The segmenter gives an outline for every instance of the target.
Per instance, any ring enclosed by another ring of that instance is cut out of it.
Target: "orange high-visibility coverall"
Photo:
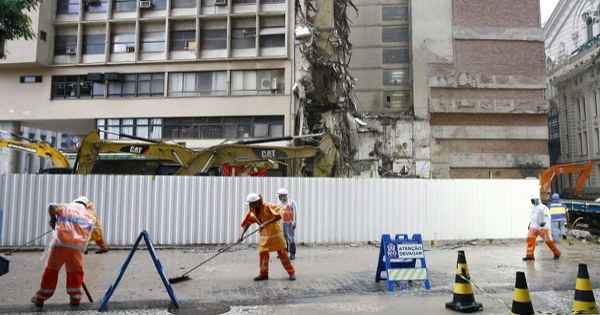
[[[296,274],[287,253],[286,244],[281,226],[278,222],[274,222],[264,227],[260,232],[259,252],[260,264],[260,276],[268,276],[269,253],[273,251],[277,252],[283,266],[290,276]],[[270,220],[275,216],[280,214],[280,208],[276,205],[267,203],[263,203],[256,215],[251,211],[247,212],[243,220],[241,225],[244,229],[255,223],[262,224]]]
[[[54,228],[53,238],[49,246],[49,253],[46,266],[42,278],[40,288],[34,297],[38,302],[42,302],[50,298],[54,293],[58,279],[58,274],[63,265],[65,265],[67,274],[66,281],[66,290],[71,300],[71,304],[79,304],[81,297],[81,289],[84,275],[82,251],[85,247],[95,223],[95,218],[83,205],[76,203],[69,203],[67,204],[59,204],[49,209],[49,213],[52,218],[56,220]]]
[[[104,240],[103,235],[103,229],[94,204],[90,202],[87,208],[88,210],[94,217],[96,219],[94,227],[92,231],[91,238],[89,239],[94,240],[98,247],[99,247],[103,250],[107,250],[108,248]]]

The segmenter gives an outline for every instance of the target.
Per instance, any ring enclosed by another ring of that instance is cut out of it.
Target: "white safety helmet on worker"
[[[260,200],[260,196],[258,194],[254,193],[251,193],[247,195],[246,201],[247,203],[251,203],[256,202]]]
[[[81,196],[72,201],[74,202],[72,203],[78,203],[84,206],[84,207],[88,207],[90,203],[90,201],[87,197],[83,196]]]
[[[288,195],[288,190],[284,188],[280,188],[277,193],[279,195]]]

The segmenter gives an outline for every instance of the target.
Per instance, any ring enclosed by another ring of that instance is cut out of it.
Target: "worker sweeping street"
[[[281,226],[278,222],[281,218],[280,210],[277,205],[267,203],[262,200],[262,197],[254,193],[247,195],[246,202],[248,203],[249,209],[244,218],[241,225],[242,231],[239,241],[242,241],[246,232],[251,225],[255,223],[260,226],[259,258],[260,262],[260,274],[253,280],[258,281],[268,280],[270,252],[276,251],[283,266],[289,275],[289,280],[295,280],[295,271],[288,256],[284,237]]]
[[[284,235],[287,245],[287,249],[290,255],[290,259],[293,260],[295,259],[296,251],[295,236],[296,224],[296,214],[297,206],[295,201],[288,198],[289,192],[284,188],[280,188],[278,191],[278,205],[280,206],[281,210],[283,230]]]
[[[555,241],[553,240],[549,230],[550,223],[551,221],[549,208],[540,202],[539,198],[533,197],[531,200],[532,207],[528,234],[526,255],[523,259],[524,261],[535,260],[534,256],[537,236],[540,236],[551,250],[554,255],[554,259],[560,259],[561,253],[557,247]]]
[[[96,220],[91,236],[90,240],[93,240],[99,248],[96,252],[96,254],[101,254],[105,253],[109,251],[108,246],[107,246],[103,236],[103,229],[96,210],[94,204],[86,197],[81,196],[73,201],[76,203],[78,203],[86,207],[87,210],[93,215]]]
[[[557,193],[553,193],[551,197],[551,201],[549,205],[549,209],[551,218],[551,228],[553,240],[558,243],[560,242],[560,239],[566,239],[566,228],[567,218],[566,209],[564,205],[560,202],[560,197]]]
[[[82,294],[81,289],[83,283],[84,275],[84,271],[82,251],[84,250],[89,239],[95,223],[95,217],[80,203],[74,201],[70,203],[60,204],[51,204],[48,209],[50,220],[50,227],[54,230],[52,234],[52,238],[48,246],[46,263],[41,282],[40,288],[31,300],[37,307],[43,307],[44,302],[53,295],[57,285],[59,271],[64,264],[66,268],[66,288],[72,306],[79,306]]]

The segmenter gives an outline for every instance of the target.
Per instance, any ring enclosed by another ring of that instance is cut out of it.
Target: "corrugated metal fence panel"
[[[234,242],[239,236],[239,225],[245,210],[244,197],[251,192],[259,192],[268,200],[275,201],[278,187],[287,187],[299,206],[297,240],[307,242],[350,242],[379,240],[381,233],[422,233],[426,239],[447,240],[486,238],[521,238],[525,236],[529,212],[529,198],[538,192],[537,182],[529,180],[448,180],[380,179],[292,178],[253,178],[149,176],[92,176],[15,174],[11,175],[0,175],[0,209],[4,209],[3,225],[0,246],[14,246],[23,243],[48,230],[47,204],[51,202],[65,202],[82,195],[88,196],[96,205],[109,243],[115,245],[131,245],[140,231],[146,229],[157,244],[174,245]]]

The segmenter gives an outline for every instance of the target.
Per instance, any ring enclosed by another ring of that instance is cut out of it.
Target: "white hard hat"
[[[284,188],[280,188],[277,193],[279,195],[288,195],[288,190]]]
[[[85,206],[87,208],[90,202],[90,201],[87,197],[83,196],[81,196],[72,201],[74,202],[72,203],[79,203]]]
[[[248,203],[250,203],[255,202],[260,200],[260,196],[257,194],[255,193],[251,193],[247,196],[246,201]]]

